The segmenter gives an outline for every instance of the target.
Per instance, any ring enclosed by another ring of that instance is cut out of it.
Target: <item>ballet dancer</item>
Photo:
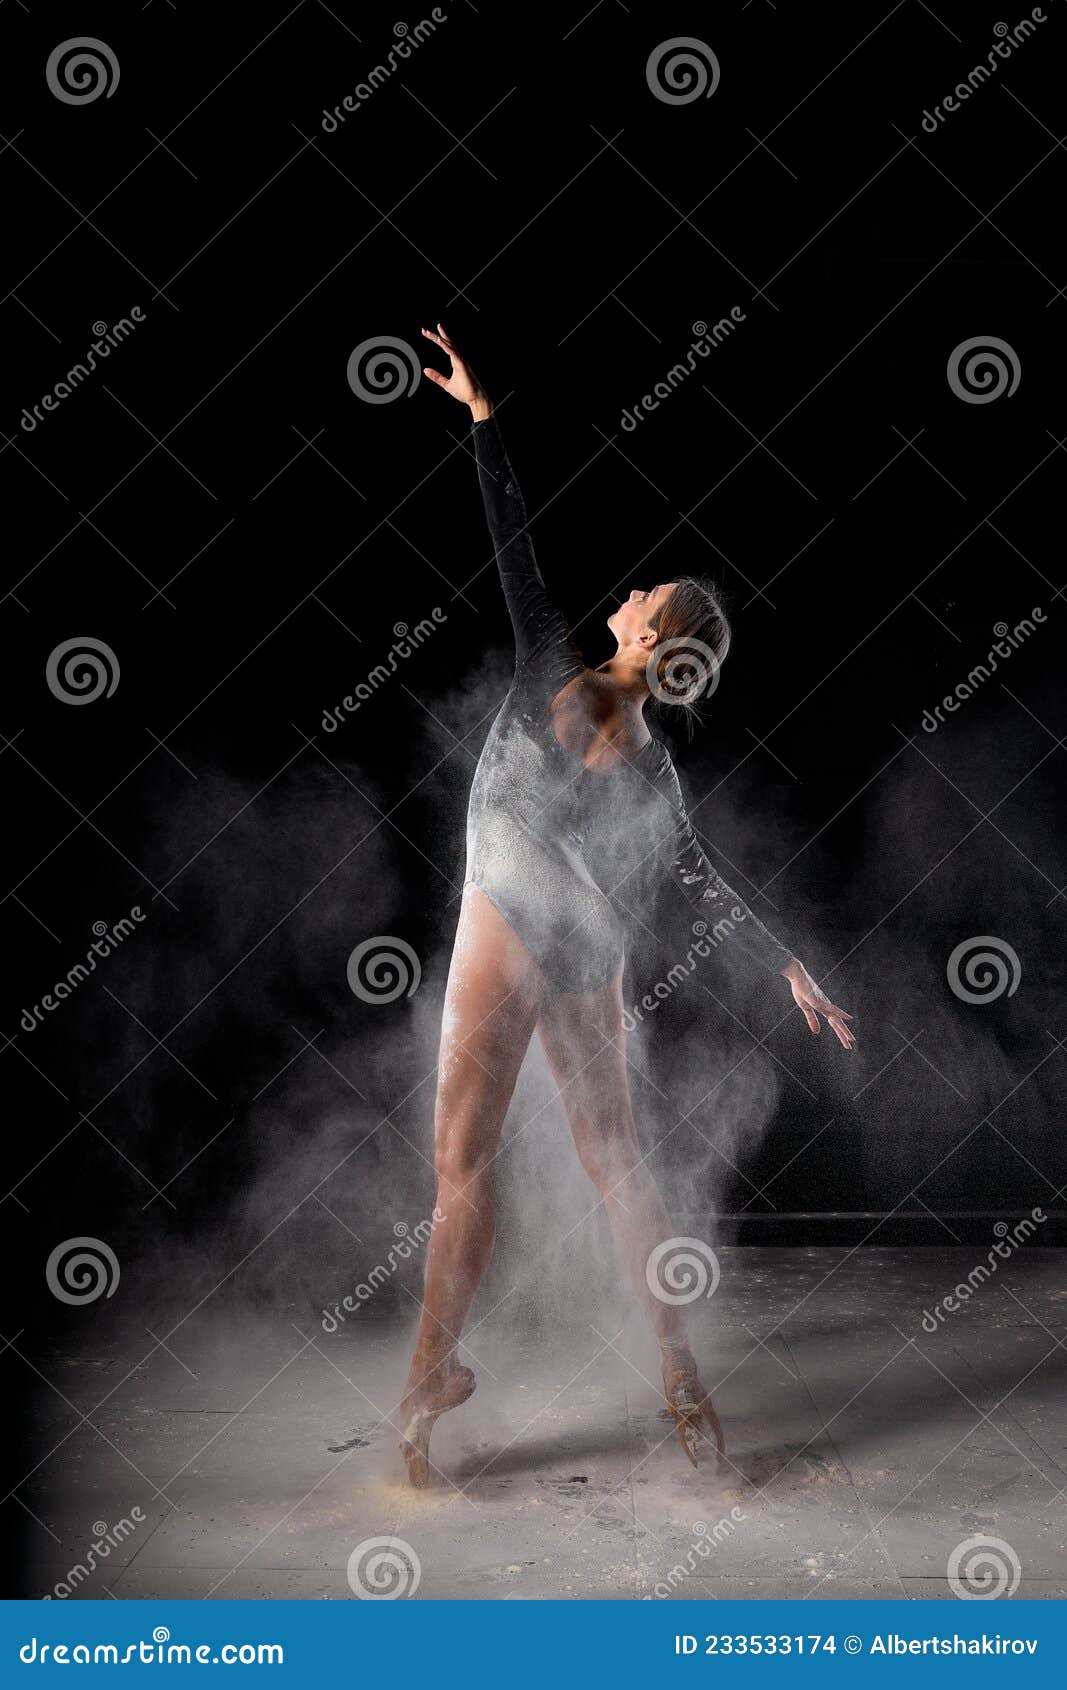
[[[435,1112],[436,1221],[429,1241],[421,1321],[400,1415],[401,1449],[412,1485],[427,1485],[430,1433],[438,1416],[469,1398],[476,1381],[455,1355],[472,1299],[488,1263],[494,1239],[495,1160],[501,1129],[530,1039],[536,1027],[568,1117],[579,1159],[605,1206],[617,1252],[660,1345],[665,1398],[686,1454],[696,1467],[704,1441],[724,1450],[721,1428],[689,1347],[680,1307],[657,1299],[645,1278],[649,1256],[673,1234],[665,1203],[639,1146],[628,1086],[622,992],[624,933],[615,909],[590,872],[583,848],[604,838],[628,843],[661,866],[709,929],[728,934],[762,968],[784,977],[813,1035],[824,1018],[846,1051],[854,1044],[848,1013],[829,1000],[807,971],[719,877],[695,838],[669,753],[645,725],[645,706],[669,691],[679,650],[695,652],[707,679],[726,655],[730,630],[713,586],[690,577],[631,592],[607,619],[617,650],[596,670],[586,667],[568,626],[546,589],[530,539],[524,503],[489,399],[441,325],[422,333],[448,357],[449,375],[427,366],[426,378],[470,410],[480,486],[515,640],[515,678],[482,750],[469,799],[465,885],[444,1004]]]

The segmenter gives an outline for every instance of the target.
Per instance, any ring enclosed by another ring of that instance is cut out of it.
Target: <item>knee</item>
[[[493,1150],[479,1131],[476,1121],[452,1117],[444,1128],[438,1131],[435,1149],[435,1167],[439,1183],[444,1189],[457,1191],[484,1174],[493,1159]]]
[[[602,1128],[576,1135],[579,1158],[584,1170],[600,1196],[606,1196],[616,1189],[641,1178],[644,1173],[639,1145],[635,1134]]]

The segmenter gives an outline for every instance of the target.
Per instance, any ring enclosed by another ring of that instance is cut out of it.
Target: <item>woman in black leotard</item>
[[[450,358],[450,376],[427,367],[426,376],[471,409],[479,479],[516,643],[515,677],[479,759],[469,803],[465,886],[443,1017],[436,1110],[437,1214],[428,1253],[422,1321],[400,1417],[403,1453],[414,1485],[427,1483],[429,1434],[438,1415],[472,1394],[474,1375],[456,1361],[456,1345],[493,1242],[494,1165],[500,1129],[535,1025],[560,1088],[580,1158],[605,1204],[616,1245],[660,1342],[666,1399],[687,1454],[696,1466],[700,1438],[712,1435],[721,1451],[721,1430],[689,1349],[679,1306],[656,1298],[645,1274],[652,1252],[672,1235],[665,1205],[639,1149],[626,1076],[622,1006],[623,929],[585,860],[586,841],[636,868],[644,861],[659,862],[717,938],[738,943],[760,967],[786,978],[813,1034],[823,1015],[846,1050],[854,1044],[847,1013],[829,1001],[805,969],[720,878],[696,840],[667,749],[649,734],[642,713],[651,696],[670,696],[672,657],[680,649],[704,664],[704,682],[726,652],[728,628],[712,590],[690,579],[632,593],[607,621],[618,644],[615,656],[595,672],[586,668],[565,620],[548,595],[535,559],[523,502],[486,395],[440,327],[422,332]]]

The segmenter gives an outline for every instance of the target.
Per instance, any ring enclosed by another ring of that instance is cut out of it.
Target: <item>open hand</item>
[[[438,323],[436,333],[428,328],[422,328],[422,334],[444,351],[450,362],[450,373],[447,377],[431,366],[424,367],[424,375],[458,401],[469,406],[475,421],[485,420],[491,413],[493,407],[470,367],[461,356],[445,332],[442,324]]]
[[[790,984],[794,1000],[804,1016],[813,1035],[820,1033],[819,1014],[823,1016],[844,1048],[849,1051],[856,1043],[855,1037],[847,1024],[853,1017],[834,1003],[826,996],[800,961],[795,958],[783,972]]]

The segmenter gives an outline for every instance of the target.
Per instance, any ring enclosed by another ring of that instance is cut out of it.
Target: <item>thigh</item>
[[[437,1131],[439,1145],[461,1132],[467,1150],[477,1158],[494,1146],[543,1001],[545,988],[541,972],[525,945],[485,894],[473,886],[465,887],[445,996],[438,1068]]]
[[[552,995],[543,1003],[537,1029],[566,1110],[580,1159],[593,1178],[609,1154],[615,1164],[621,1152],[631,1159],[639,1153],[629,1089],[620,976],[606,986],[594,992]]]

